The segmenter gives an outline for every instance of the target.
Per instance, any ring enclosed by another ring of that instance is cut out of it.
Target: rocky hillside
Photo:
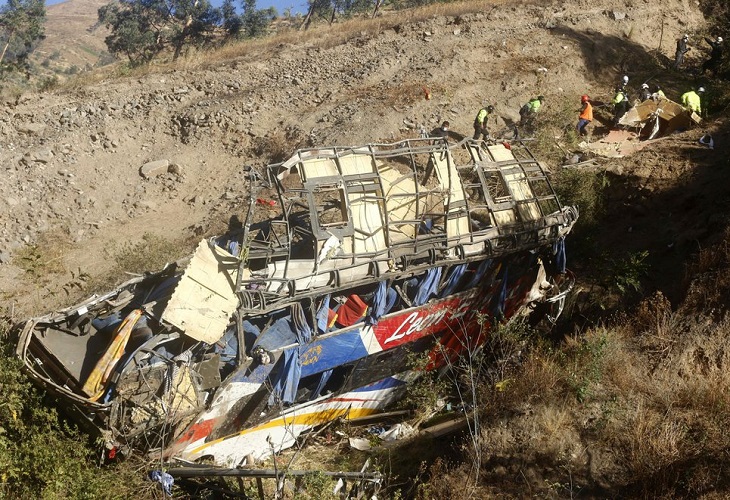
[[[417,135],[421,127],[431,128],[447,118],[455,131],[469,136],[475,112],[485,103],[494,103],[501,120],[495,134],[516,118],[519,106],[539,93],[546,96],[545,116],[564,117],[566,126],[573,126],[580,94],[607,99],[612,83],[627,72],[635,83],[650,79],[673,50],[674,39],[686,30],[694,34],[705,28],[696,4],[681,0],[653,3],[600,0],[592,2],[505,2],[438,7],[424,20],[411,13],[387,14],[375,21],[334,24],[253,44],[243,44],[218,55],[191,58],[177,67],[106,79],[87,85],[80,81],[51,93],[22,95],[0,107],[0,158],[5,170],[0,183],[0,295],[4,308],[17,316],[48,309],[69,299],[58,291],[81,274],[100,275],[110,270],[108,249],[115,243],[139,241],[146,232],[169,240],[221,230],[232,215],[241,213],[246,189],[245,170],[283,157],[299,146],[361,144]],[[54,260],[56,274],[41,279],[23,265],[33,244],[38,266]],[[669,95],[682,93],[688,82],[680,75],[666,72],[664,85]],[[173,167],[145,178],[139,171],[146,163],[166,159]],[[43,258],[44,249],[64,249],[52,259]],[[65,4],[67,11],[82,0],[72,0]],[[84,0],[84,8],[94,7],[93,1]],[[662,25],[661,48],[656,33]],[[699,48],[689,55],[702,58]]]
[[[102,26],[98,26],[98,9],[109,2],[102,0],[71,0],[47,6],[47,19],[45,27],[46,38],[42,40],[31,56],[31,61],[35,64],[36,70],[47,76],[55,76],[64,79],[71,75],[79,73],[103,62],[109,62],[111,58],[107,51],[104,39],[109,32]]]

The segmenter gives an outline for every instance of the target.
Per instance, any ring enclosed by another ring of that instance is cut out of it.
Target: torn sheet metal
[[[424,374],[408,364],[412,353],[429,358],[428,370],[438,370],[485,342],[493,325],[521,314],[540,314],[554,319],[561,305],[550,301],[573,286],[561,277],[565,260],[552,248],[570,232],[578,217],[577,208],[561,206],[542,166],[522,143],[492,145],[470,139],[456,145],[415,138],[391,144],[299,150],[287,160],[266,169],[279,203],[257,205],[254,185],[243,229],[199,244],[192,256],[152,273],[127,281],[111,292],[18,325],[18,354],[31,378],[57,398],[82,425],[123,453],[137,448],[164,460],[208,461],[233,468],[251,457],[261,459],[294,444],[300,433],[338,418],[356,419],[378,413],[405,393],[406,386]],[[234,256],[223,248],[242,249]]]
[[[162,314],[161,319],[177,327],[189,337],[212,345],[222,337],[233,313],[239,304],[235,292],[235,288],[238,270],[238,259],[223,249],[204,240],[200,242]]]

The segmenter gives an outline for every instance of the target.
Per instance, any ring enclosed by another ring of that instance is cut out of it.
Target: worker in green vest
[[[541,95],[537,97],[530,100],[524,105],[520,108],[519,113],[521,118],[520,121],[520,126],[525,126],[529,124],[533,121],[535,116],[539,111],[545,99],[544,96]]]
[[[705,90],[704,87],[699,87],[696,92],[693,90],[688,91],[681,96],[681,101],[683,105],[688,111],[698,113],[696,114],[701,115],[701,99],[700,94],[703,94]]]
[[[473,138],[474,140],[478,140],[482,137],[485,141],[489,139],[488,123],[488,119],[489,115],[493,113],[495,109],[493,105],[487,105],[479,110],[474,122],[474,130],[475,132]]]
[[[627,92],[622,87],[617,87],[615,95],[611,102],[612,102],[614,109],[614,127],[618,127],[620,119],[622,118],[624,114],[628,111],[629,99]]]

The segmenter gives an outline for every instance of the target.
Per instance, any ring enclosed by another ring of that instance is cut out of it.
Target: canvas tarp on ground
[[[689,128],[693,122],[698,125],[702,119],[695,113],[690,113],[679,104],[667,99],[656,101],[649,99],[631,108],[620,120],[621,125],[643,129],[641,135],[654,138],[668,134],[674,131]]]

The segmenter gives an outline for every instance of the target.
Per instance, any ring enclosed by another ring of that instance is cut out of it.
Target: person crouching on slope
[[[701,116],[702,109],[701,108],[701,99],[700,95],[705,91],[704,87],[699,87],[696,92],[693,90],[688,91],[681,96],[681,100],[682,104],[690,113],[694,112]]]

